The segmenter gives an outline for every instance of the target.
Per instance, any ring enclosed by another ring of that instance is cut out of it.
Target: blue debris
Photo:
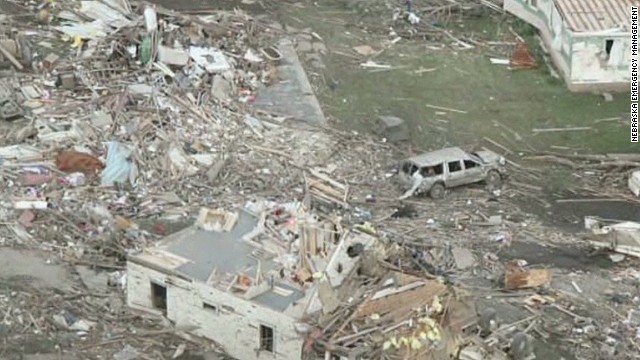
[[[106,165],[101,175],[101,185],[110,187],[116,184],[122,184],[128,181],[133,186],[135,185],[135,181],[138,173],[138,168],[132,158],[133,151],[126,146],[115,141],[112,141],[109,145],[107,154]]]

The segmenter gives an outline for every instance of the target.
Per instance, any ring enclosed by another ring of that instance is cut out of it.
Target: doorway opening
[[[167,310],[167,287],[153,282],[151,284],[151,292],[152,304],[153,308],[160,310],[165,314]]]

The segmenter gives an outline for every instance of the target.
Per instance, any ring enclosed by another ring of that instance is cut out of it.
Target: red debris
[[[537,63],[536,59],[532,55],[524,42],[518,41],[516,45],[516,48],[510,60],[510,67],[512,70],[531,69],[537,67]]]
[[[68,173],[83,172],[88,178],[96,175],[104,168],[104,164],[97,158],[89,154],[76,151],[64,151],[59,153],[56,159],[56,165],[60,171]]]
[[[36,214],[33,211],[29,210],[25,210],[20,216],[17,221],[20,224],[24,227],[27,228],[31,226],[32,226],[33,220],[34,222],[36,218]]]
[[[167,229],[165,224],[161,223],[158,223],[154,225],[154,232],[158,235],[164,236],[167,235]]]

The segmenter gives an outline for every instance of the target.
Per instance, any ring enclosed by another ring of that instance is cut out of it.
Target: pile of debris
[[[562,333],[577,344],[588,344],[581,336],[594,326],[583,322],[556,331],[553,313],[542,323],[543,309],[560,311],[576,320],[578,311],[588,313],[588,303],[574,308],[586,296],[573,279],[569,285],[579,296],[546,289],[569,276],[531,265],[510,253],[512,244],[538,245],[538,239],[568,247],[576,240],[545,228],[534,217],[523,213],[509,199],[536,195],[507,185],[498,196],[476,186],[448,196],[445,203],[407,199],[398,204],[398,192],[390,182],[397,148],[362,134],[302,126],[283,114],[255,110],[251,106],[265,89],[281,80],[277,71],[281,56],[273,46],[283,27],[238,11],[192,16],[124,0],[42,4],[38,18],[46,24],[37,29],[0,17],[21,35],[0,40],[3,63],[21,73],[6,71],[0,85],[0,126],[7,128],[0,147],[0,244],[49,250],[71,265],[86,265],[112,271],[111,283],[127,288],[130,302],[151,300],[123,276],[125,258],[143,260],[167,254],[168,245],[197,232],[231,232],[245,225],[244,210],[257,216],[258,231],[246,237],[248,266],[208,272],[202,281],[212,288],[254,300],[267,288],[285,294],[307,294],[315,314],[305,340],[304,352],[366,358],[500,358],[504,350],[528,350],[530,331],[544,337]],[[64,295],[23,290],[0,296],[0,305],[8,310],[0,328],[15,344],[24,333],[40,335],[60,329],[67,338],[59,341],[90,357],[109,353],[116,359],[177,357],[190,348],[204,348],[204,343],[183,331],[206,336],[197,329],[167,328],[154,317],[125,312],[118,287],[97,291],[86,285]],[[476,288],[486,297],[508,297],[525,314],[496,330],[489,313],[474,310]],[[636,323],[619,319],[608,338],[631,339]],[[177,272],[186,264],[176,256],[158,260]],[[633,274],[627,274],[619,287],[635,285]],[[289,284],[285,291],[273,286],[273,279]],[[545,175],[540,172],[528,172],[531,183]],[[246,208],[235,213],[225,210],[249,202]],[[296,312],[298,304],[282,310]],[[376,249],[364,252],[364,244]],[[148,348],[159,349],[145,356]],[[592,164],[600,170],[605,163]],[[468,277],[479,283],[465,283]]]
[[[135,244],[142,245],[162,232],[136,224],[134,220],[161,215],[166,222],[178,219],[214,202],[224,205],[236,202],[246,193],[299,198],[304,194],[303,175],[297,171],[311,169],[327,163],[336,142],[323,132],[295,129],[282,116],[263,113],[252,114],[244,107],[255,99],[257,91],[268,86],[278,59],[273,60],[270,34],[268,26],[240,12],[218,12],[214,15],[188,17],[163,9],[117,2],[82,1],[77,6],[65,5],[51,9],[53,16],[64,20],[54,33],[34,33],[28,38],[34,49],[31,66],[39,75],[25,73],[3,79],[3,92],[7,111],[18,108],[24,120],[5,124],[12,130],[4,139],[6,146],[0,148],[2,183],[6,196],[3,206],[2,221],[15,224],[9,227],[22,244],[34,244],[38,238],[76,248],[71,256],[89,258],[96,248],[103,248],[115,232],[125,235],[112,250],[118,253]],[[330,179],[327,173],[337,169],[335,165],[330,169],[309,170],[306,185],[316,197],[344,206],[348,190],[344,185]],[[38,55],[51,44],[47,39],[59,37],[60,33],[71,41],[76,57],[66,61],[51,52],[40,61]],[[360,162],[355,154],[346,154],[344,161]],[[60,228],[51,227],[53,218]],[[275,176],[287,172],[290,176]]]

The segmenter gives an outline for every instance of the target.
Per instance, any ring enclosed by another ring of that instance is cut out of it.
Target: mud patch
[[[531,265],[543,265],[550,266],[555,268],[571,270],[584,270],[582,271],[610,268],[614,266],[606,254],[591,254],[589,250],[573,245],[563,245],[563,247],[544,246],[536,243],[526,242],[514,242],[508,249],[501,254],[501,258],[507,261],[518,259],[522,259],[526,261]]]
[[[46,259],[37,251],[18,250],[7,248],[0,248],[0,281],[6,285],[27,286],[35,288],[49,288],[64,291],[68,290],[73,283],[71,276],[65,267],[53,264],[48,264]]]
[[[59,344],[69,342],[69,337],[74,335],[64,335],[67,337],[55,336],[53,338],[43,335],[25,335],[23,336],[9,337],[7,340],[7,346],[3,348],[3,352],[0,352],[0,358],[4,360],[20,360],[31,359],[36,360],[63,359],[67,359],[67,357],[61,357],[58,353],[53,358],[51,353]],[[71,360],[75,358],[68,358],[68,360]]]
[[[26,9],[21,6],[5,0],[0,0],[0,14],[10,15],[11,14],[24,14],[26,10]]]
[[[592,202],[588,201],[556,203],[552,210],[551,220],[554,225],[573,231],[580,231],[584,230],[584,216],[594,216],[609,219],[628,221],[637,221],[640,217],[640,204],[632,203],[621,201],[609,201],[595,200]]]

